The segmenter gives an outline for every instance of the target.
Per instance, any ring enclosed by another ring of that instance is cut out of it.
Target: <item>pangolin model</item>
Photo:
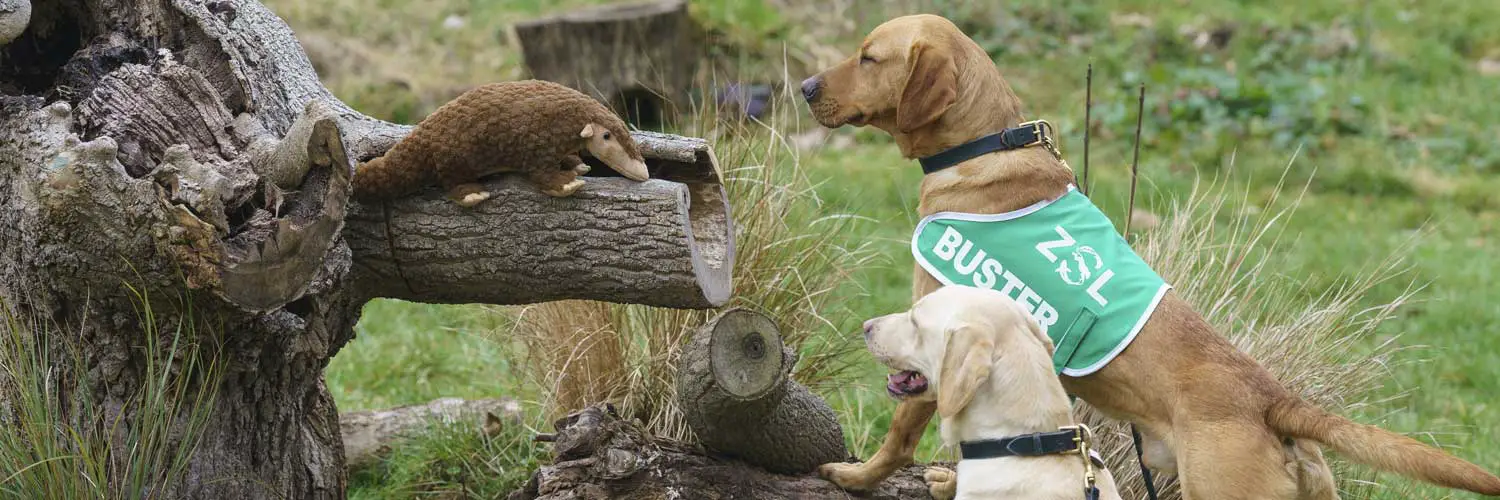
[[[360,165],[353,179],[354,197],[365,201],[383,200],[410,194],[436,182],[453,201],[468,208],[491,197],[477,181],[482,177],[501,172],[519,172],[548,195],[562,197],[575,193],[585,182],[577,177],[590,169],[577,155],[583,149],[629,179],[643,181],[649,178],[647,168],[623,121],[599,102],[582,93],[559,84],[537,80],[490,83],[468,91],[435,110],[384,155]]]

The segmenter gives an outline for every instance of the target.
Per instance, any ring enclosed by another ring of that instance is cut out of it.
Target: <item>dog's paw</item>
[[[934,499],[941,500],[948,500],[954,498],[956,494],[956,473],[950,469],[939,467],[928,467],[924,473],[924,479],[929,489],[929,493]]]
[[[855,491],[866,491],[872,489],[876,481],[871,481],[868,474],[864,469],[864,463],[828,463],[819,466],[818,472],[821,477],[837,485],[844,490]]]

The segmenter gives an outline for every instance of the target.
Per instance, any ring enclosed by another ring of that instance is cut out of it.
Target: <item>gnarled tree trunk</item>
[[[56,325],[39,344],[57,354],[57,398],[103,409],[109,423],[136,410],[125,403],[142,386],[147,358],[136,297],[151,297],[158,332],[196,321],[208,326],[186,342],[217,350],[223,374],[208,421],[182,480],[154,493],[183,498],[343,498],[345,460],[336,408],[322,380],[327,361],[349,340],[363,302],[378,296],[432,302],[522,303],[563,298],[586,298],[694,308],[716,306],[727,298],[733,256],[727,207],[711,151],[702,141],[654,134],[640,138],[655,180],[640,185],[596,177],[573,199],[551,200],[502,178],[490,181],[499,198],[466,212],[430,192],[378,206],[359,206],[348,199],[355,163],[380,155],[410,129],[362,116],[324,89],[288,27],[255,0],[60,0],[34,3],[24,32],[0,46],[0,296],[8,307]],[[93,431],[123,443],[131,429],[97,423]],[[81,357],[62,355],[74,347]]]

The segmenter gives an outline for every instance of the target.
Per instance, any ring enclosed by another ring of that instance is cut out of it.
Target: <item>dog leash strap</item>
[[[1141,435],[1134,424],[1131,424],[1132,435],[1133,441],[1142,478],[1148,493],[1149,500],[1158,500],[1158,495],[1151,472],[1144,462],[1143,457],[1142,440]]]

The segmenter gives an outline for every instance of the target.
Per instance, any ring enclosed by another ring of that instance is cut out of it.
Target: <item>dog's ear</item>
[[[1023,312],[1019,322],[1020,322],[1019,328],[1023,329],[1039,340],[1046,349],[1046,351],[1049,356],[1053,355],[1055,351],[1055,345],[1049,336],[1043,331],[1038,323]]]
[[[912,44],[908,59],[909,72],[897,107],[897,125],[900,132],[909,133],[933,122],[953,105],[957,97],[957,67],[952,54],[945,46],[930,41],[918,40]]]
[[[980,326],[969,323],[961,323],[946,330],[947,341],[940,376],[940,393],[938,399],[938,412],[942,418],[951,418],[971,402],[977,390],[989,378],[995,347],[993,337],[985,333]]]

